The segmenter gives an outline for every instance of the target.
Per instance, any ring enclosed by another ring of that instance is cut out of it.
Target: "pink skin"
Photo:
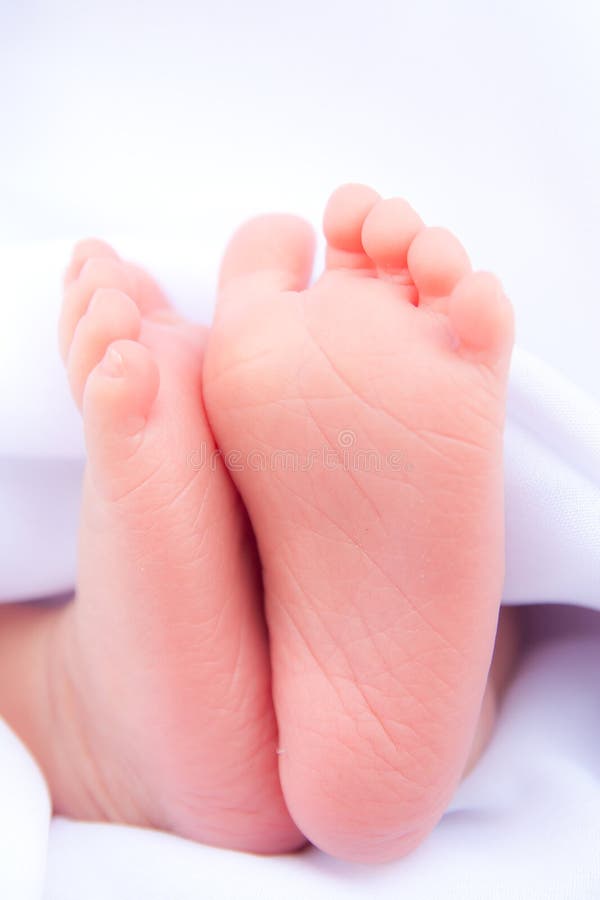
[[[262,561],[280,750],[279,767],[285,800],[296,824],[313,843],[339,858],[369,862],[397,859],[422,841],[442,815],[464,769],[473,743],[492,653],[503,578],[503,492],[502,447],[506,385],[513,338],[513,313],[495,277],[472,272],[465,250],[447,230],[426,227],[405,200],[381,200],[373,190],[357,185],[341,187],[331,198],[323,222],[328,245],[326,271],[307,289],[315,240],[309,225],[291,216],[266,216],[247,223],[233,238],[223,261],[218,308],[205,359],[204,398],[217,442],[224,451],[236,453],[232,474],[249,513]],[[329,464],[343,449],[362,453],[363,463]],[[277,451],[293,451],[299,466],[285,465]]]
[[[48,609],[29,604],[0,607],[0,710],[37,756],[47,778],[57,813],[161,828],[207,843],[269,854],[296,849],[308,838],[335,856],[366,862],[397,858],[418,844],[440,817],[462,771],[476,761],[492,728],[495,710],[514,652],[514,623],[502,627],[483,705],[502,579],[502,431],[506,378],[512,340],[512,312],[493,276],[472,273],[465,251],[447,231],[426,228],[404,200],[381,201],[371,189],[352,185],[336,191],[326,211],[327,270],[309,291],[314,236],[306,223],[291,217],[261,217],[240,229],[223,262],[219,307],[203,371],[210,428],[201,397],[206,330],[180,320],[151,277],[98,240],[78,243],[67,274],[59,338],[74,399],[82,410],[88,452],[75,603]],[[274,450],[293,451],[300,460],[323,448],[374,452],[381,467],[325,465],[321,455],[301,470],[247,464],[254,450],[268,463]],[[232,472],[252,520],[262,557],[273,683],[255,547],[245,511],[224,465],[194,465],[199,448],[214,449],[212,427],[232,462]]]
[[[158,827],[207,843],[255,852],[277,852],[294,849],[305,843],[284,805],[276,766],[277,730],[272,704],[268,650],[254,543],[243,507],[221,460],[213,467],[193,464],[201,447],[210,455],[215,445],[202,403],[201,378],[206,330],[179,319],[149,275],[119,259],[110,247],[95,240],[77,245],[67,276],[60,328],[60,342],[74,399],[82,410],[88,455],[80,535],[76,601],[57,613],[52,631],[51,693],[54,713],[52,729],[54,752],[39,747],[57,811],[82,818],[97,818]]]

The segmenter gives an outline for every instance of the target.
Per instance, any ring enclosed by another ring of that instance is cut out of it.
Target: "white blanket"
[[[394,898],[592,898],[600,895],[600,775],[598,698],[600,669],[600,304],[596,258],[600,239],[600,67],[597,54],[600,8],[594,0],[575,0],[565,7],[536,0],[511,0],[494,6],[470,0],[323,2],[308,0],[294,8],[269,0],[210,4],[146,1],[110,0],[95,6],[59,1],[2,5],[0,17],[0,595],[6,601],[63,592],[72,586],[82,447],[79,419],[70,404],[54,341],[60,275],[72,238],[96,232],[158,273],[182,311],[209,321],[216,263],[226,235],[242,216],[281,207],[317,219],[324,196],[340,180],[361,180],[410,198],[428,221],[455,228],[479,266],[497,270],[517,308],[519,347],[512,370],[506,457],[508,543],[505,602],[531,604],[531,646],[506,701],[493,743],[429,841],[410,859],[374,870],[335,863],[314,850],[293,857],[266,859],[200,847],[163,834],[49,819],[49,803],[39,771],[8,730],[0,727],[0,897],[12,900],[120,900]]]
[[[48,831],[48,803],[42,782],[24,750],[19,748],[10,734],[0,730],[0,785],[3,794],[0,809],[0,896],[17,900],[239,900],[342,900],[348,898],[395,900],[399,897],[465,900],[592,900],[600,895],[599,839],[600,779],[598,701],[600,631],[597,613],[582,613],[576,620],[557,607],[543,619],[548,632],[532,647],[507,698],[492,745],[457,794],[451,808],[429,840],[407,860],[373,869],[336,862],[313,849],[294,856],[266,858],[203,847],[168,835],[117,826],[76,823],[56,818]]]

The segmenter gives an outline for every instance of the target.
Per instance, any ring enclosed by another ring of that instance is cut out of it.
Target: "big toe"
[[[93,370],[87,380],[83,396],[83,416],[88,458],[91,472],[103,492],[113,496],[128,493],[131,489],[131,475],[136,475],[135,454],[143,438],[144,430],[159,388],[159,369],[154,357],[146,347],[134,340],[116,340],[109,345],[101,361]]]
[[[270,214],[256,217],[243,224],[235,233],[228,244],[221,266],[219,280],[220,294],[229,293],[230,287],[241,279],[252,282],[260,282],[267,290],[301,290],[307,286],[312,270],[315,242],[314,233],[310,225],[302,219],[295,216],[279,214]]]

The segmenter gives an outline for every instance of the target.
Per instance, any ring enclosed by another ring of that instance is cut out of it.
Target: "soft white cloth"
[[[600,8],[596,0],[573,0],[567,5],[515,0],[493,5],[471,0],[306,1],[293,7],[271,0],[192,5],[186,0],[104,0],[100,4],[36,3],[3,4],[0,10],[0,514],[0,596],[15,599],[64,591],[72,582],[82,444],[78,417],[69,402],[53,338],[61,272],[70,238],[98,232],[160,274],[180,308],[202,319],[210,316],[216,261],[229,230],[245,215],[274,208],[296,211],[317,221],[324,196],[340,180],[366,180],[385,193],[405,193],[429,222],[446,224],[460,235],[477,266],[498,271],[516,306],[520,347],[513,364],[506,450],[508,541],[506,595],[508,602],[564,601],[571,608],[535,606],[532,627],[538,635],[505,705],[494,742],[430,840],[409,860],[374,871],[338,864],[313,851],[294,858],[263,859],[195,846],[165,835],[55,820],[48,831],[48,799],[38,772],[9,732],[0,729],[0,897],[40,900],[46,864],[44,900],[151,900],[368,897],[392,899],[589,898],[600,896],[600,793],[598,693],[598,614],[573,607],[599,608],[599,416],[600,392],[597,248],[600,244],[600,68],[597,50]]]
[[[474,900],[594,900],[600,893],[599,822],[600,786],[598,687],[600,680],[600,616],[590,612],[566,616],[564,606],[535,610],[547,633],[533,645],[507,697],[491,748],[461,787],[449,811],[426,844],[407,860],[374,869],[336,862],[313,849],[296,856],[265,858],[204,847],[164,834],[108,825],[83,824],[57,819],[50,826],[44,900],[261,900],[364,900],[394,900],[398,898]],[[48,801],[40,780],[30,769],[24,750],[18,757],[0,732],[1,785],[12,785],[0,808],[0,895],[15,900],[40,900],[40,875],[46,862]]]
[[[45,874],[50,804],[47,790],[41,774],[29,754],[0,719],[0,855],[0,896],[17,900],[37,900],[42,894]]]

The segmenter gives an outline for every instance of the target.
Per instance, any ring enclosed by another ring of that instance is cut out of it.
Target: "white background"
[[[502,277],[519,311],[519,341],[600,395],[595,369],[600,316],[596,267],[600,242],[600,65],[600,4],[593,0],[484,3],[473,0],[381,0],[316,2],[147,0],[26,2],[0,4],[0,240],[89,235],[199,236],[198,254],[214,269],[222,241],[242,217],[257,211],[286,208],[318,221],[327,193],[342,180],[368,181],[384,193],[405,194],[428,221],[456,228],[478,267],[492,268]]]

